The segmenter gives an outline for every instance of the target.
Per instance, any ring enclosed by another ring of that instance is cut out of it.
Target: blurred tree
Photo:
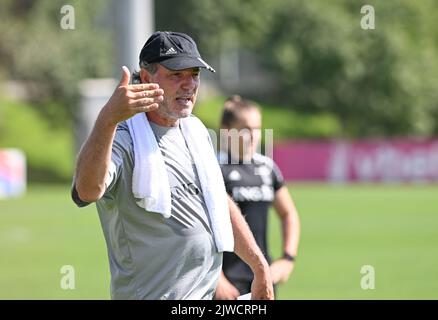
[[[157,28],[179,30],[191,33],[198,40],[201,50],[211,57],[218,54],[225,42],[233,42],[238,46],[253,51],[258,58],[261,66],[275,73],[278,80],[277,90],[264,97],[265,102],[276,102],[304,113],[330,113],[336,116],[342,124],[344,137],[392,135],[423,135],[438,134],[438,62],[436,58],[438,51],[438,26],[437,22],[438,2],[431,0],[416,2],[407,0],[393,1],[354,1],[348,0],[326,1],[274,0],[268,1],[230,0],[178,1],[162,0],[156,3],[157,13]],[[361,15],[360,10],[364,4],[375,6],[376,30],[363,30],[360,25]]]
[[[88,77],[98,77],[111,76],[111,68],[108,68],[112,60],[110,34],[104,29],[105,25],[104,16],[108,1],[89,1],[73,0],[68,2],[74,8],[75,30],[65,30],[59,25],[63,15],[60,10],[67,2],[59,0],[3,0],[0,4],[0,74],[10,79],[22,81],[30,95],[31,102],[35,103],[39,110],[52,125],[63,124],[75,115],[75,108],[77,107],[78,91],[77,85],[79,80]]]

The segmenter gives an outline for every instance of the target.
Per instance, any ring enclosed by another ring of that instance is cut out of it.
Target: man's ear
[[[140,70],[140,75],[141,83],[150,83],[151,81],[151,76],[150,74],[146,69],[142,68]]]

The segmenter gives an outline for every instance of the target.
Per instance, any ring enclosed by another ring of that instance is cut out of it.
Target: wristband
[[[283,256],[282,258],[287,260],[291,262],[294,262],[296,258],[296,257],[285,252],[284,251]]]

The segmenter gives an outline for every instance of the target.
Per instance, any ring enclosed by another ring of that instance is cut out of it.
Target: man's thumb
[[[125,66],[123,66],[122,69],[122,76],[119,84],[120,86],[124,86],[129,85],[130,79],[130,73],[129,69]]]

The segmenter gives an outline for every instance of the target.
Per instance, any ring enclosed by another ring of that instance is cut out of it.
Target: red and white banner
[[[310,141],[296,141],[274,145],[274,159],[280,168],[286,180],[306,180],[340,182],[356,181],[367,182],[411,182],[438,181],[438,140],[418,140],[403,139],[399,140],[373,140],[349,142],[345,141],[314,142]]]
[[[19,196],[25,192],[26,188],[26,163],[25,156],[23,152],[17,149],[0,149],[0,199],[5,198]]]

